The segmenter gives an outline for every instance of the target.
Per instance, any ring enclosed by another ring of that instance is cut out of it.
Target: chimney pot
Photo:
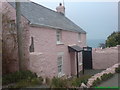
[[[56,9],[58,13],[63,13],[61,14],[65,15],[65,7],[61,5],[63,4],[61,3],[60,2],[58,7],[56,7]]]

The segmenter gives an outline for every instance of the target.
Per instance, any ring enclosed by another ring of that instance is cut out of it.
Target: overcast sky
[[[75,1],[71,0],[73,2],[68,2],[68,0],[64,0],[66,11],[65,10],[65,15],[70,19],[76,24],[81,27],[81,28],[87,32],[87,39],[106,39],[108,35],[112,33],[113,31],[117,31],[118,29],[118,3],[114,1],[119,1],[117,0],[104,0],[104,2],[96,2],[93,0],[90,2],[86,2],[89,0],[85,0],[84,2],[81,0],[80,1],[76,0]],[[40,4],[53,10],[57,7],[60,2],[63,2],[63,0],[56,0],[56,3],[55,0],[53,1],[45,0],[41,0],[41,3],[40,0],[30,0],[32,1]],[[107,1],[111,1],[112,2],[107,2]],[[95,1],[100,1],[98,0],[97,0]]]

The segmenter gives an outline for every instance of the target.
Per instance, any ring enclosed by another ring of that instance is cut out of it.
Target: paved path
[[[118,74],[115,74],[112,78],[104,82],[103,82],[99,85],[97,86],[100,87],[118,87],[118,81],[119,77],[118,79]],[[120,75],[120,74],[119,73],[119,75]]]
[[[89,69],[91,70],[86,70],[84,71],[84,75],[93,75],[101,72],[105,69]],[[81,74],[82,76],[82,71]]]

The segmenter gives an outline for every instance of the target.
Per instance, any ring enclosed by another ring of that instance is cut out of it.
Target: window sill
[[[66,75],[64,74],[58,74],[58,77],[62,77]]]
[[[80,43],[83,41],[78,41]]]
[[[62,42],[57,42],[57,45],[64,45],[64,43]]]
[[[84,65],[81,63],[79,63],[79,66]]]

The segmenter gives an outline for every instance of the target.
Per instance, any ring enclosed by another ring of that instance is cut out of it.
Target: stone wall
[[[97,78],[101,79],[101,75],[102,76],[105,74],[109,74],[110,73],[115,74],[115,69],[118,68],[119,64],[120,66],[120,63],[116,63],[118,64],[114,64],[114,65],[110,67],[105,70],[104,70],[101,72],[96,74],[90,78],[89,78],[87,83],[87,87],[91,87],[93,83]]]
[[[118,63],[118,48],[120,48],[120,46],[116,46],[118,47],[114,47],[102,49],[98,48],[94,48],[92,52],[93,64],[93,68],[96,69],[105,69],[117,63]]]

